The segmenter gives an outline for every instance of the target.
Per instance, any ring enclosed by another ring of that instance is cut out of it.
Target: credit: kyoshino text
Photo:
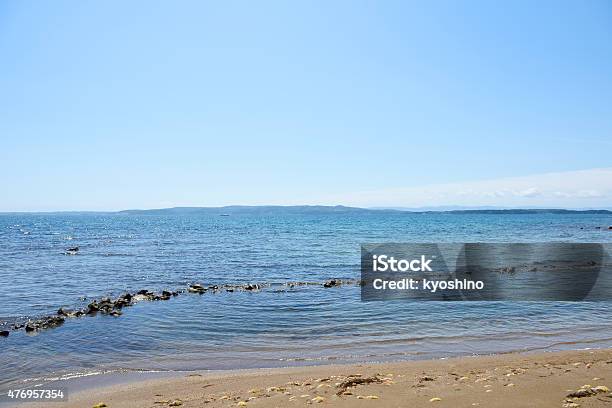
[[[372,281],[372,287],[377,290],[424,290],[434,293],[440,290],[480,290],[484,288],[484,282],[480,280],[456,279],[437,279],[415,278],[387,279],[377,278]],[[434,272],[431,265],[434,259],[428,258],[424,255],[414,259],[397,259],[392,256],[382,255],[373,255],[372,264],[372,272]]]

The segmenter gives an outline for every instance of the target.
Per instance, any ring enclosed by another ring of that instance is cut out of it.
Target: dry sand
[[[187,374],[177,378],[144,381],[104,387],[73,394],[68,402],[32,406],[90,408],[101,402],[110,408],[161,408],[170,406],[191,407],[342,407],[430,407],[434,408],[451,407],[612,407],[612,394],[606,387],[612,388],[612,349],[604,350],[574,351],[534,354],[512,354],[439,360],[335,366],[326,366],[225,372],[221,374]],[[568,394],[578,391],[582,388],[581,394],[593,394],[578,398],[567,398]]]

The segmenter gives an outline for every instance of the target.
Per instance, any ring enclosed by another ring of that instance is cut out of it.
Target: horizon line
[[[320,204],[263,204],[253,205],[232,204],[220,206],[178,206],[155,208],[131,208],[116,210],[59,210],[15,211],[0,211],[0,215],[11,214],[47,214],[70,213],[113,214],[131,212],[141,212],[188,209],[206,209],[210,210],[217,209],[244,208],[290,208],[305,207],[358,209],[358,210],[381,211],[414,212],[450,212],[473,211],[557,211],[607,211],[612,212],[612,206],[604,207],[562,207],[548,206],[544,207],[532,206],[527,207],[523,206],[503,207],[505,206],[467,206],[451,205],[429,206],[410,207],[398,206],[381,206],[367,207],[353,206],[338,204],[334,205]]]

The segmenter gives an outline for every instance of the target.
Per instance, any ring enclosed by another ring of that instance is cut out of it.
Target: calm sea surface
[[[32,336],[20,331],[0,340],[0,391],[10,385],[39,382],[43,379],[125,369],[161,370],[242,368],[427,358],[527,350],[553,350],[612,346],[612,303],[464,302],[361,302],[358,286],[334,288],[300,287],[287,291],[265,290],[258,293],[243,292],[180,296],[164,302],[140,302],[119,317],[101,316],[67,320],[63,326]],[[233,283],[280,283],[290,281],[321,281],[332,278],[359,278],[360,243],[373,242],[612,242],[612,231],[605,230],[612,222],[610,215],[563,215],[417,214],[386,212],[338,213],[266,213],[243,211],[223,217],[218,214],[168,215],[144,215],[124,214],[0,215],[0,321],[52,314],[61,306],[84,306],[88,299],[143,289],[159,290],[185,288],[188,283],[218,284]],[[66,248],[77,245],[81,249],[76,257],[63,255]]]

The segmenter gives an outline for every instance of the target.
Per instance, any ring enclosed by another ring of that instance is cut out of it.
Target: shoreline
[[[612,393],[606,389],[612,387],[612,348],[604,349],[527,353],[512,353],[482,356],[469,356],[430,360],[416,360],[397,362],[234,370],[178,372],[145,379],[135,374],[127,379],[125,375],[115,374],[100,385],[83,388],[79,391],[71,393],[68,401],[62,403],[61,407],[74,408],[92,407],[101,402],[110,408],[125,408],[180,406],[185,407],[291,407],[295,406],[364,407],[432,406],[439,407],[473,406],[490,407],[562,407],[566,408],[612,406]],[[592,395],[576,398],[567,398],[569,394],[577,392],[586,384],[593,389]],[[18,405],[22,407],[58,407],[57,402]]]

